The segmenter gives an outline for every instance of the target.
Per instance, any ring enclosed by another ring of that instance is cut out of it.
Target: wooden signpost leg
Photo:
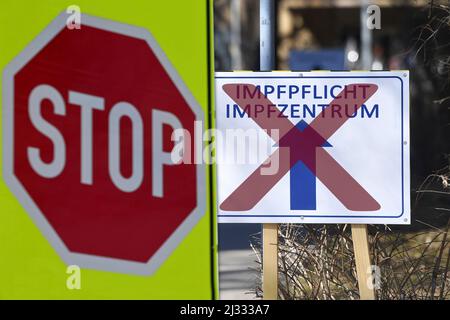
[[[278,224],[263,224],[263,277],[262,281],[263,293],[263,300],[276,300],[278,297]]]
[[[355,257],[356,267],[360,297],[361,300],[375,300],[375,293],[373,287],[369,287],[368,280],[371,275],[369,271],[371,267],[368,238],[367,225],[359,224],[353,224],[351,230],[352,228],[352,237]]]

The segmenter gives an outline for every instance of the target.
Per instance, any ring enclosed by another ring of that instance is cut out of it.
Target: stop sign
[[[195,121],[203,121],[203,112],[152,36],[147,30],[89,16],[83,15],[81,29],[69,30],[66,26],[66,15],[61,15],[22,52],[7,68],[4,74],[4,179],[26,210],[65,262],[83,267],[127,273],[150,274],[158,267],[205,213],[205,172],[203,166],[186,163],[174,163],[170,158],[175,145],[171,140],[171,133],[176,129],[183,129],[194,136]]]

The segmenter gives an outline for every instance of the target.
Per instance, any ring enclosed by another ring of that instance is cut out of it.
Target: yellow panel
[[[215,268],[216,262],[216,246],[215,223],[212,208],[209,188],[207,188],[207,212],[199,222],[154,274],[149,276],[131,275],[85,269],[81,269],[81,290],[69,290],[66,285],[68,276],[67,267],[5,184],[4,180],[0,177],[0,299],[155,299],[210,299],[215,297],[217,289]],[[213,67],[210,62],[212,58],[210,25],[211,1],[190,0],[164,1],[132,0],[128,1],[93,0],[76,0],[83,13],[148,29],[151,33],[206,114],[212,101],[211,84]],[[2,0],[0,6],[0,69],[3,73],[5,66],[17,56],[54,19],[69,6],[73,4],[73,0]],[[211,175],[209,170],[206,175],[208,186]]]

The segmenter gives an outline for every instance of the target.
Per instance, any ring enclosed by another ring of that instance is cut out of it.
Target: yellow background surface
[[[67,277],[66,266],[4,183],[0,177],[0,299],[204,299],[211,299],[217,289],[215,276],[211,263],[211,258],[215,266],[215,234],[211,227],[215,225],[212,213],[208,211],[205,215],[178,247],[152,276],[135,276],[84,269],[81,272],[81,290],[69,290],[66,286]],[[208,104],[208,85],[212,80],[212,65],[208,71],[207,57],[213,53],[208,46],[208,16],[211,12],[210,1],[190,0],[155,1],[143,0],[115,1],[107,0],[1,0],[0,5],[0,69],[2,73],[6,65],[13,59],[55,18],[70,5],[78,5],[83,13],[148,29],[153,35],[168,58],[204,110],[206,119]],[[209,202],[206,207],[210,208]]]

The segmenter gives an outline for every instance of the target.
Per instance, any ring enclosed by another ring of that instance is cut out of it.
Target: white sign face
[[[409,101],[409,71],[375,72],[319,72],[218,72],[215,77],[216,97],[216,156],[218,175],[218,215],[220,223],[311,223],[410,224]]]

